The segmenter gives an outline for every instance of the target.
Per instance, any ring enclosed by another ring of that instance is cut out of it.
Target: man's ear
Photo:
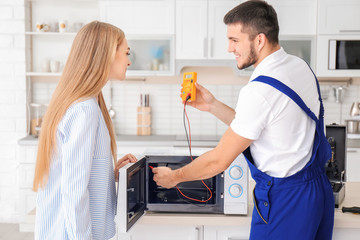
[[[266,35],[263,33],[261,33],[257,35],[255,43],[257,47],[258,51],[261,51],[265,45],[267,41]]]

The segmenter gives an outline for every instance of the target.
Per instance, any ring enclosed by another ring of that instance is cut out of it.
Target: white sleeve
[[[65,134],[62,151],[62,175],[61,184],[62,206],[65,222],[65,228],[70,239],[92,239],[92,226],[89,207],[89,196],[88,187],[90,176],[93,156],[94,154],[96,133],[98,127],[100,112],[96,109],[90,106],[82,105],[75,105],[66,116],[62,130]]]
[[[261,134],[262,131],[267,124],[273,117],[271,107],[262,94],[258,91],[257,87],[259,87],[257,83],[250,83],[242,88],[239,94],[238,102],[235,110],[236,112],[235,117],[230,126],[235,133],[245,138],[253,140],[257,140]]]

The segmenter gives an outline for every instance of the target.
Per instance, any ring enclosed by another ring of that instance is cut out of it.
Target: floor
[[[20,233],[19,230],[19,225],[17,224],[0,223],[0,240],[34,240],[34,234],[32,233]]]

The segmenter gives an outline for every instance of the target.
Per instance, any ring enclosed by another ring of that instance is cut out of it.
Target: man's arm
[[[235,117],[235,110],[227,105],[217,100],[211,105],[211,108],[209,112],[211,113],[228,126],[230,126],[230,125],[232,121]]]
[[[191,106],[200,110],[209,112],[215,116],[224,123],[229,126],[232,121],[235,117],[235,111],[234,109],[219,101],[205,88],[201,85],[197,83],[196,84],[197,93],[196,100],[191,102],[187,102],[187,105]]]
[[[190,163],[182,168],[173,171],[170,168],[164,167],[153,168],[154,180],[157,184],[166,188],[170,188],[182,182],[205,179],[212,177],[226,170],[239,154],[243,152],[253,141],[242,137],[238,135],[230,128],[227,129],[216,148],[200,156]]]

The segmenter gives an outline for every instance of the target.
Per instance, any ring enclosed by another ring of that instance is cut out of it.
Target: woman
[[[129,154],[117,161],[114,170],[112,158],[116,160],[116,143],[114,129],[103,98],[102,89],[109,79],[124,80],[126,69],[131,63],[128,57],[130,49],[124,35],[123,31],[109,24],[95,21],[83,27],[75,37],[68,59],[59,83],[53,95],[44,118],[39,142],[33,189],[38,192],[36,214],[35,239],[111,239],[115,233],[115,225],[114,220],[116,195],[115,188],[115,176],[119,168],[130,162],[135,162],[137,158]]]

